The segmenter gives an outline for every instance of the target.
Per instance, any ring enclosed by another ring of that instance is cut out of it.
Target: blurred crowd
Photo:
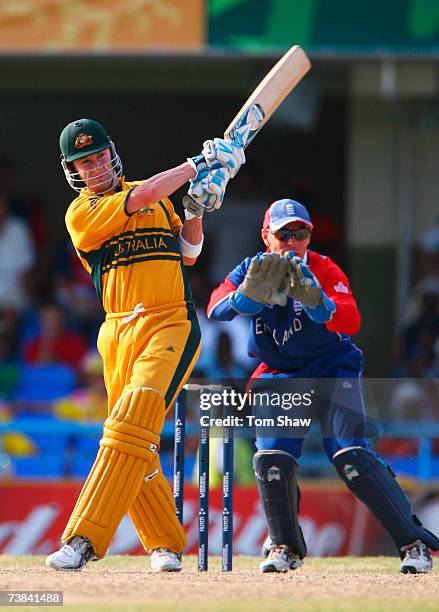
[[[390,418],[395,421],[410,424],[426,424],[439,422],[438,388],[435,379],[439,379],[439,216],[435,224],[424,234],[420,244],[415,282],[396,339],[393,377],[404,379],[394,390],[389,403]],[[415,437],[381,439],[378,444],[379,450],[383,453],[397,457],[413,457],[418,455],[423,445],[423,438]],[[439,439],[431,439],[431,448],[434,454],[439,455]]]
[[[405,316],[397,339],[395,375],[408,378],[439,378],[439,373],[439,217],[434,225],[423,236],[420,247],[418,270],[411,297],[406,309]]]
[[[68,239],[63,235],[58,245],[49,240],[48,223],[41,199],[33,194],[22,194],[15,191],[15,165],[7,158],[0,161],[0,394],[3,399],[52,400],[58,383],[64,390],[77,384],[84,359],[95,344],[94,335],[102,318],[102,311],[88,274],[82,267]],[[33,381],[31,385],[27,384],[29,375]]]

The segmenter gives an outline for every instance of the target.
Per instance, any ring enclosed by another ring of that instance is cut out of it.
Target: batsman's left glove
[[[226,187],[229,180],[229,174],[226,168],[220,167],[211,171],[200,173],[199,177],[190,183],[190,187],[188,191],[188,195],[183,198],[183,204],[186,210],[194,216],[201,218],[207,212],[211,212],[220,208],[224,199]]]
[[[318,279],[310,269],[301,259],[291,252],[285,255],[290,265],[291,284],[288,296],[300,302],[311,320],[317,323],[325,323],[330,321],[336,309],[336,305],[334,301],[329,298],[322,289]]]

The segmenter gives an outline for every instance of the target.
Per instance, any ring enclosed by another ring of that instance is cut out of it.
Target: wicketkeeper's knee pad
[[[165,412],[164,398],[155,390],[147,388],[136,388],[125,393],[115,405],[104,425],[104,430],[99,452],[62,537],[66,541],[76,535],[82,535],[90,540],[98,558],[104,555],[121,520],[137,496],[148,466],[155,458],[159,450],[160,434],[163,427]]]
[[[361,447],[350,447],[337,451],[333,457],[333,462],[338,474],[348,487],[369,509],[388,532],[394,541],[399,553],[401,548],[419,539],[433,550],[439,550],[439,540],[435,535],[423,527],[419,520],[412,512],[409,500],[399,485],[391,468],[387,465],[373,453]]]
[[[144,547],[147,551],[159,548],[168,548],[178,553],[182,551],[186,543],[186,537],[185,532],[180,522],[177,518],[174,498],[167,480],[162,471],[158,456],[154,461],[148,465],[140,490],[130,509],[129,514]]]
[[[259,494],[265,513],[268,525],[269,536],[272,543],[290,545],[295,553],[302,559],[306,556],[306,545],[298,519],[297,513],[298,505],[298,488],[296,476],[298,465],[293,456],[283,451],[277,450],[266,450],[257,452],[254,456],[253,465]]]

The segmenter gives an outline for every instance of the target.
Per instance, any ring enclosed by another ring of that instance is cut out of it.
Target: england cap
[[[285,198],[274,202],[270,205],[265,214],[263,222],[263,229],[269,229],[272,231],[276,231],[288,224],[288,223],[296,221],[301,221],[311,229],[313,228],[310,216],[305,206],[297,201]]]

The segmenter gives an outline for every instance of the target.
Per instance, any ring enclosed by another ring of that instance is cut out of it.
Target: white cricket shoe
[[[261,573],[279,572],[286,572],[290,569],[294,570],[303,565],[303,561],[295,554],[293,552],[290,546],[272,544],[269,549],[268,555],[266,559],[260,563],[260,569]]]
[[[86,564],[90,560],[94,560],[96,559],[93,547],[87,538],[80,536],[75,536],[59,550],[53,553],[46,558],[46,566],[47,566],[56,570],[67,571],[80,571]]]
[[[289,569],[294,570],[300,567],[305,563],[300,559],[299,556],[292,552],[290,559]],[[270,549],[273,543],[269,535],[268,535],[262,546],[261,552],[263,557],[267,558],[270,552]]]
[[[165,572],[177,572],[181,571],[182,567],[181,554],[172,551],[166,548],[160,548],[153,550],[151,557],[151,569],[154,573]]]
[[[400,572],[405,574],[410,573],[410,574],[427,573],[431,571],[433,563],[429,548],[419,540],[417,540],[413,543],[401,548],[401,551],[405,553],[401,565]]]

